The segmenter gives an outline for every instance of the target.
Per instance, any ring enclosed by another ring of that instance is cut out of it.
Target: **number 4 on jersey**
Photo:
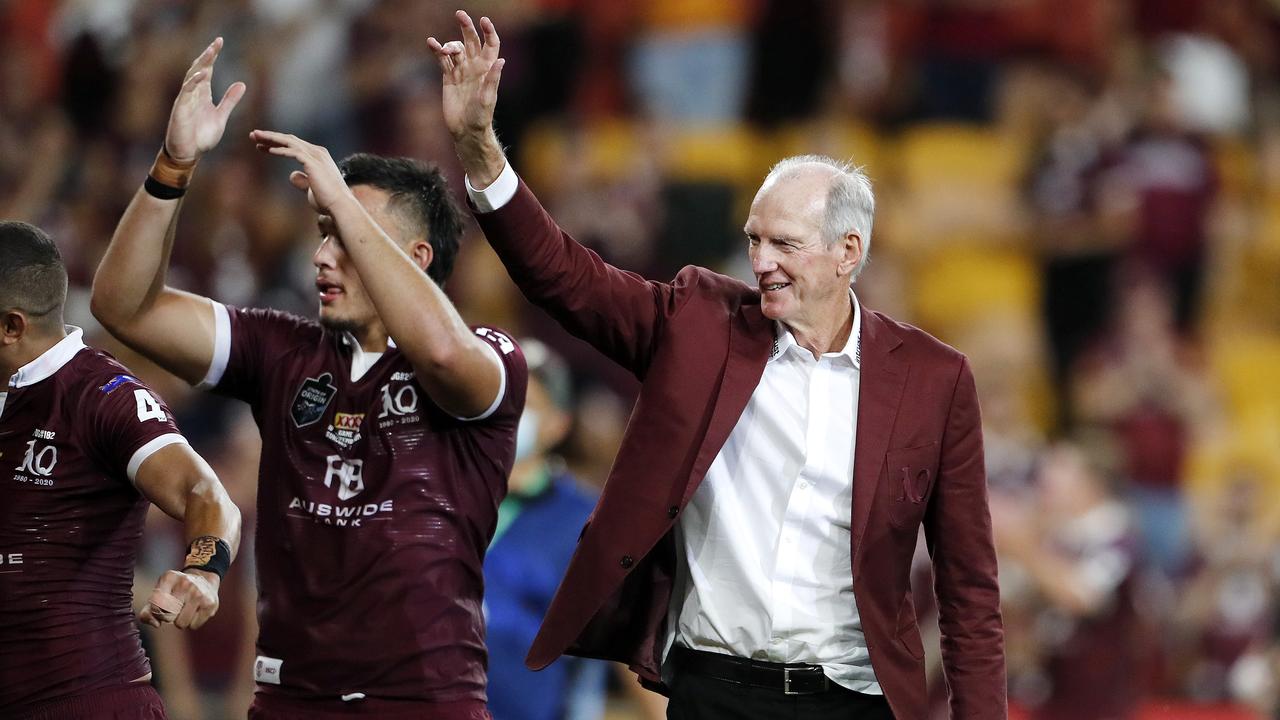
[[[135,390],[135,396],[137,407],[137,415],[140,422],[151,420],[165,421],[167,418],[165,411],[156,398],[149,391],[140,388]]]

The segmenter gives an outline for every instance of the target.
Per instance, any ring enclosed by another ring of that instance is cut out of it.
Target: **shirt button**
[[[671,506],[667,512],[668,517],[672,519],[676,518],[679,512],[679,506]]]
[[[628,555],[624,555],[620,560],[620,566],[625,569],[630,569],[634,564],[634,560],[632,556]]]

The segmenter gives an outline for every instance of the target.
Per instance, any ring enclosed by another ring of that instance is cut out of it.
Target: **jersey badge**
[[[130,375],[125,374],[121,374],[114,377],[104,385],[100,387],[100,391],[106,394],[109,394],[121,385],[127,382],[137,382],[136,378]]]
[[[325,433],[326,438],[343,449],[350,447],[361,439],[361,429],[365,415],[364,413],[351,413],[337,412]]]
[[[317,422],[322,416],[338,390],[332,383],[332,374],[324,373],[315,378],[307,378],[297,392],[291,407],[291,415],[296,427],[301,428]]]

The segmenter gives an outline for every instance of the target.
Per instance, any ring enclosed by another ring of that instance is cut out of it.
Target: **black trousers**
[[[827,692],[804,695],[785,695],[781,691],[739,684],[684,672],[675,674],[667,714],[668,720],[894,720],[887,701],[883,696],[858,693],[833,684]]]

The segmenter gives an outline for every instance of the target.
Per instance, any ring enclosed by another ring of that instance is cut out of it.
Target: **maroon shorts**
[[[348,720],[359,717],[376,718],[380,720],[492,720],[484,701],[468,700],[436,703],[372,699],[344,702],[340,700],[305,700],[257,692],[248,713],[248,720]]]
[[[163,704],[159,695],[149,683],[139,683],[131,685],[91,692],[86,694],[50,701],[6,715],[6,720],[167,720]]]

